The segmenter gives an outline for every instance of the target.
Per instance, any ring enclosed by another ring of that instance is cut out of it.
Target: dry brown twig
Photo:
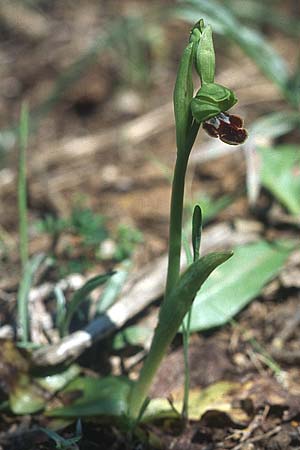
[[[105,337],[121,327],[129,320],[145,309],[152,302],[161,296],[163,292],[165,283],[167,262],[167,256],[163,255],[140,270],[129,279],[125,285],[119,300],[113,306],[109,308],[105,314],[95,319],[83,330],[77,331],[64,338],[57,344],[46,346],[41,349],[35,351],[32,356],[34,364],[42,366],[49,365],[54,365],[77,358],[85,349],[90,347],[95,342]],[[237,233],[227,224],[217,224],[206,229],[203,234],[203,241],[202,252],[204,253],[224,247],[230,247],[237,244],[253,241],[257,238],[257,234],[253,233],[246,234],[242,233]]]

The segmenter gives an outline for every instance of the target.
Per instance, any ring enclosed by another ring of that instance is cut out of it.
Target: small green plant
[[[64,275],[71,272],[82,272],[88,267],[92,265],[94,255],[94,262],[107,256],[102,253],[102,244],[108,239],[112,244],[112,250],[107,258],[119,262],[126,259],[130,259],[137,245],[143,241],[142,233],[134,227],[121,223],[113,233],[109,233],[106,219],[103,215],[95,213],[91,208],[76,206],[72,211],[69,217],[63,218],[56,217],[52,215],[48,215],[42,220],[36,223],[36,227],[39,232],[48,234],[53,239],[52,248],[54,252],[62,233],[68,233],[78,237],[78,244],[82,252],[81,258],[72,259],[73,248],[71,245],[64,248],[64,255],[71,258],[66,262],[59,264],[60,274]]]
[[[237,116],[230,115],[227,111],[237,102],[236,96],[230,89],[215,83],[215,56],[212,38],[212,31],[210,26],[205,26],[202,19],[193,28],[191,32],[189,42],[183,53],[179,66],[174,92],[174,107],[176,130],[177,154],[172,186],[169,239],[168,268],[165,295],[160,311],[158,323],[148,356],[145,361],[138,380],[133,386],[129,395],[128,414],[129,418],[134,421],[141,417],[141,413],[148,401],[147,394],[156,372],[165,353],[189,310],[198,291],[203,283],[215,268],[230,258],[231,253],[212,253],[203,257],[199,258],[199,250],[201,234],[201,210],[197,205],[194,210],[192,239],[194,255],[191,263],[185,273],[180,276],[180,264],[182,241],[182,224],[185,178],[189,156],[201,124],[210,136],[221,138],[224,142],[234,145],[244,142],[247,137],[247,133],[243,126],[243,121]],[[194,67],[201,81],[201,86],[194,98],[194,91],[192,73]],[[183,414],[187,416],[189,382],[186,378]],[[185,323],[185,349],[188,344],[189,328],[189,317]],[[185,350],[186,371],[188,376],[187,354]]]
[[[99,244],[109,235],[106,228],[105,219],[102,215],[94,213],[90,208],[80,207],[74,207],[69,217],[63,218],[56,217],[52,215],[48,215],[41,221],[37,222],[37,227],[38,231],[46,233],[54,237],[58,237],[62,232],[69,232],[80,237],[84,246],[91,246]]]
[[[30,288],[31,288],[34,276],[40,265],[44,259],[44,255],[37,255],[29,260],[28,241],[28,224],[27,201],[26,170],[26,155],[28,143],[29,129],[29,115],[27,105],[24,103],[21,108],[19,131],[19,165],[18,188],[19,235],[20,237],[19,247],[21,266],[21,281],[19,287],[17,298],[17,321],[19,329],[20,340],[25,347],[29,341],[29,324],[28,305]]]
[[[50,429],[41,427],[39,429],[43,432],[51,439],[55,442],[55,448],[59,450],[78,450],[79,448],[77,444],[80,440],[82,436],[81,422],[82,421],[78,420],[76,426],[76,433],[74,437],[68,438],[64,438],[61,436],[56,432]]]
[[[116,241],[116,249],[114,254],[114,258],[118,261],[122,261],[131,256],[137,244],[142,243],[143,239],[142,233],[137,229],[127,225],[120,224],[117,230]]]

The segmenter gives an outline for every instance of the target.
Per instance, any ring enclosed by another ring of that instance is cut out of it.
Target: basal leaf
[[[46,397],[44,392],[38,388],[37,384],[34,384],[28,375],[24,373],[18,376],[18,379],[10,393],[9,400],[9,404],[10,408],[14,414],[22,415],[27,414],[31,414],[43,409],[46,403]]]
[[[263,186],[271,192],[288,210],[291,214],[298,215],[300,214],[300,148],[295,146],[288,145],[275,148],[260,148],[259,153],[262,159],[262,170],[261,177]]]
[[[113,349],[117,351],[122,350],[128,346],[139,346],[143,347],[152,334],[152,330],[149,328],[144,326],[132,325],[118,332],[115,336],[113,342]]]
[[[190,391],[190,398],[188,415],[190,420],[199,420],[207,411],[214,410],[225,412],[230,416],[233,415],[236,417],[245,419],[246,415],[240,409],[232,407],[232,395],[231,393],[239,388],[239,384],[235,382],[221,381],[202,389],[197,388]],[[142,422],[151,422],[157,420],[169,418],[170,419],[180,419],[181,416],[179,412],[182,408],[183,391],[172,394],[173,400],[172,406],[166,398],[155,398],[151,400],[142,418]]]
[[[230,261],[215,270],[203,285],[201,289],[198,293],[193,304],[191,323],[191,330],[196,331],[203,330],[222,325],[227,322],[255,297],[259,294],[263,286],[275,276],[280,270],[292,249],[292,245],[285,245],[280,242],[269,243],[265,241],[261,241],[256,243],[238,247],[234,250],[234,254]]]
[[[88,377],[80,377],[70,383],[66,389],[60,393],[61,398],[70,398],[74,395],[75,400],[70,405],[48,411],[47,414],[51,416],[66,417],[110,416],[116,416],[121,417],[127,410],[127,399],[132,383],[127,377],[115,377],[111,376],[104,378],[94,378]]]

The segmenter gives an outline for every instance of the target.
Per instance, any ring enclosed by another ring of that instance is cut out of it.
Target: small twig
[[[167,255],[158,258],[138,272],[127,281],[124,287],[119,301],[112,306],[106,313],[92,321],[84,330],[77,331],[64,338],[57,344],[46,346],[41,349],[34,351],[32,356],[34,364],[42,366],[59,364],[69,359],[75,359],[87,348],[91,347],[93,343],[107,336],[123,326],[128,321],[146,308],[152,302],[161,296],[163,292],[165,281],[167,262]],[[256,236],[251,233],[249,235],[237,233],[228,225],[224,224],[219,224],[208,228],[203,233],[203,245],[202,250],[203,254],[207,253],[218,248],[230,247],[238,242],[249,242],[255,240]]]
[[[294,333],[298,328],[300,324],[300,307],[299,309],[298,307],[293,316],[292,316],[286,320],[281,331],[280,330],[273,342],[273,346],[276,350],[278,349],[282,349],[285,343],[292,337]]]
[[[296,365],[300,364],[300,350],[296,349],[296,350],[276,349],[271,349],[270,352],[271,356],[278,362],[292,365]]]
[[[249,443],[253,443],[258,442],[262,440],[267,439],[277,434],[281,431],[281,426],[277,426],[268,432],[264,433],[249,439],[245,442],[245,441],[239,444],[232,449],[233,450],[238,450],[242,449],[242,448],[246,442]]]

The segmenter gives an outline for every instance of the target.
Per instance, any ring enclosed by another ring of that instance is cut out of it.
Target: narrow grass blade
[[[122,263],[120,270],[117,270],[111,277],[108,281],[106,286],[97,303],[96,308],[97,313],[101,314],[105,312],[115,301],[119,294],[128,276],[129,270],[131,266],[131,261],[127,260]]]
[[[22,268],[24,272],[28,257],[28,230],[27,207],[27,198],[26,175],[26,152],[28,143],[29,125],[29,118],[27,105],[23,102],[21,109],[19,132],[19,160],[18,183],[18,198],[19,220],[19,229],[20,251],[20,256]]]
[[[289,16],[282,8],[276,8],[273,2],[262,2],[259,0],[247,0],[247,3],[243,0],[227,0],[226,5],[230,10],[236,14],[238,18],[248,22],[252,21],[254,26],[268,24],[280,30],[286,34],[292,36],[300,36],[300,24],[296,17]]]
[[[262,138],[271,138],[273,139],[288,133],[300,125],[300,116],[299,112],[289,111],[279,111],[281,112],[276,112],[265,115],[257,119],[252,125],[250,131],[250,135],[251,139]]]
[[[29,293],[33,283],[33,278],[38,268],[45,258],[45,254],[38,254],[28,261],[25,268],[19,287],[17,300],[18,304],[18,324],[20,328],[20,337],[23,344],[28,343],[29,339],[29,324],[28,309]]]
[[[63,335],[66,335],[69,329],[70,324],[73,317],[75,313],[83,302],[84,302],[89,294],[95,289],[99,286],[105,283],[115,272],[110,272],[100,275],[96,276],[87,281],[80,289],[75,292],[68,306],[64,323],[62,329]]]
[[[81,437],[82,436],[76,436],[66,439],[61,436],[53,430],[41,427],[38,428],[43,432],[51,439],[55,442],[55,445],[57,449],[68,450],[74,449],[75,450],[79,448],[80,447],[74,446],[76,443],[80,441]]]
[[[55,323],[56,321],[56,327],[59,331],[60,336],[62,337],[63,335],[63,330],[66,313],[67,309],[66,308],[66,299],[62,290],[59,286],[55,286],[54,292],[56,299],[56,318]]]
[[[290,111],[281,111],[279,112],[271,113],[262,117],[257,119],[252,125],[250,131],[250,137],[243,147],[246,160],[247,176],[246,180],[248,200],[250,205],[255,205],[256,202],[259,195],[259,191],[262,184],[262,173],[266,174],[268,179],[268,165],[265,163],[263,168],[261,167],[262,163],[257,145],[263,139],[274,139],[291,131],[300,125],[300,115],[298,112]],[[277,177],[273,175],[272,168],[269,172],[270,180],[270,185],[274,184],[275,191],[278,191],[280,196],[282,195],[288,198],[289,194],[286,195],[285,190],[280,188],[277,182]],[[292,185],[293,176],[291,175],[290,180]],[[273,167],[273,163],[271,163],[269,168]],[[293,196],[290,202],[294,202]],[[284,162],[282,167],[287,166]],[[266,154],[263,159],[267,158],[267,154]],[[277,166],[277,171],[281,169]],[[276,157],[276,150],[275,152],[275,159]],[[267,189],[269,188],[264,184]],[[272,179],[274,180],[272,184]]]

